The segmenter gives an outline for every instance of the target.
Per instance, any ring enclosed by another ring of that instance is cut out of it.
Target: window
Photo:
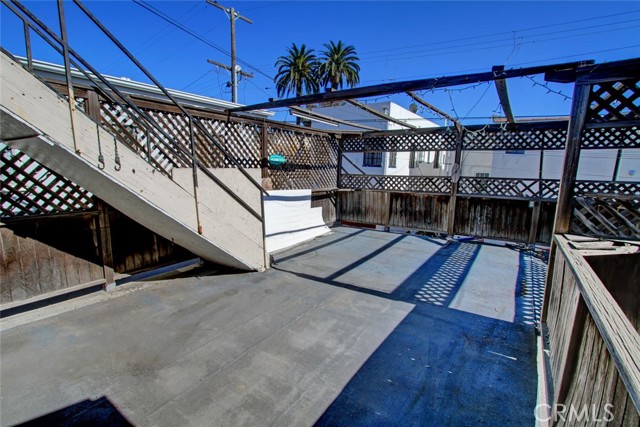
[[[525,154],[525,150],[506,150],[506,154]]]
[[[397,160],[397,152],[390,152],[389,155],[388,167],[391,168],[396,168]]]
[[[425,160],[425,153],[423,152],[411,152],[410,167],[413,168],[417,168],[419,165],[419,163],[423,163]]]
[[[483,172],[481,173],[476,173],[476,175],[474,176],[481,178],[487,178],[489,177],[489,173],[487,172]]]
[[[363,160],[363,166],[372,167],[378,167],[382,166],[382,153],[380,152],[366,152],[368,153],[364,153]]]

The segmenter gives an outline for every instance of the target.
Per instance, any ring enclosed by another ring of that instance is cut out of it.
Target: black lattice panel
[[[93,208],[92,194],[81,187],[37,162],[18,150],[0,144],[0,179],[2,186],[0,193],[1,217],[12,217],[80,211]]]
[[[490,128],[473,132],[465,132],[463,143],[463,150],[538,150],[543,149],[548,150],[559,149],[563,149],[565,145],[567,133],[565,128],[534,129],[518,130],[514,130]]]
[[[392,175],[373,175],[341,174],[341,188],[346,188],[358,190],[376,190],[399,191],[406,191],[437,194],[450,194],[451,188],[451,182],[449,177],[406,176]]]
[[[584,130],[582,138],[582,149],[588,149],[611,148],[640,148],[640,126],[632,125],[634,126],[614,127],[588,128]]]
[[[327,188],[335,187],[337,182],[337,154],[338,150],[337,143],[332,137],[315,134],[305,134],[297,132],[271,128],[268,132],[268,154],[280,154],[286,157],[287,163],[281,167],[277,167],[270,170],[270,176],[275,189],[294,189]]]
[[[587,115],[587,121],[594,123],[607,123],[619,121],[640,120],[640,80],[634,79],[621,81],[611,82],[604,82],[592,85],[589,101],[589,107]]]
[[[470,177],[462,177],[459,182],[458,190],[460,194],[483,196],[505,197],[512,198],[537,198],[539,194],[539,180],[535,179],[490,178]]]
[[[546,179],[541,181],[541,190],[540,199],[546,199],[553,200],[557,199],[559,192],[560,180],[554,180]]]
[[[455,150],[456,146],[456,138],[457,134],[454,128],[433,128],[433,130],[425,131],[421,131],[421,133],[410,132],[394,135],[364,137],[349,137],[343,139],[343,152],[349,152],[380,151],[390,151],[403,152],[416,151]]]
[[[574,198],[574,207],[571,225],[571,233],[601,237],[614,237],[640,240],[640,203],[637,199],[633,200],[618,199],[613,197],[601,196]]]
[[[612,181],[576,181],[574,189],[574,194],[580,196],[594,194],[608,195],[613,196],[617,195],[640,198],[640,182],[626,181],[610,182]]]

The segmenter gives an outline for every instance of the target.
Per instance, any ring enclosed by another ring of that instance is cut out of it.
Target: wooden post
[[[99,213],[98,218],[98,228],[100,244],[100,252],[103,266],[105,281],[103,288],[106,291],[110,291],[115,289],[115,280],[113,256],[112,250],[110,225],[109,216],[109,207],[102,200],[96,199]]]
[[[461,164],[464,133],[464,128],[460,125],[456,124],[456,128],[458,133],[456,147],[455,156],[451,179],[451,193],[449,201],[448,210],[447,234],[452,237],[455,233],[455,223],[456,203],[458,188],[458,184],[461,173]]]
[[[529,244],[536,244],[540,216],[541,212],[541,201],[543,197],[543,177],[544,155],[544,141],[540,151],[539,165],[538,182],[538,196],[534,203],[532,214],[532,219],[528,241]]]
[[[267,124],[263,122],[261,130],[261,176],[263,179],[269,177],[268,166],[268,141]]]
[[[534,205],[532,213],[532,220],[529,234],[528,243],[531,244],[535,244],[537,239],[537,235],[541,210],[541,201],[539,200],[534,201]]]
[[[337,138],[338,151],[337,168],[337,175],[336,186],[339,190],[341,187],[341,177],[343,169],[343,142],[339,135]],[[339,226],[340,222],[340,192],[336,190],[335,195],[335,219],[334,223]]]
[[[572,212],[572,202],[580,155],[581,143],[582,135],[585,123],[591,84],[582,82],[580,78],[575,83],[570,119],[568,126],[564,162],[559,190],[554,227],[554,233],[557,234],[569,232]]]
[[[338,154],[337,163],[337,177],[336,186],[337,188],[341,188],[341,178],[343,166],[343,143],[340,137],[337,137]]]
[[[101,123],[101,114],[100,109],[99,96],[97,92],[93,90],[87,90],[86,108],[86,112],[89,117],[99,124]]]

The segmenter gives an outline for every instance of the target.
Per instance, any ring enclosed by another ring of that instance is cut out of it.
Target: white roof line
[[[213,108],[225,110],[242,106],[244,105],[209,97],[172,89],[167,89],[169,93],[177,99],[193,106],[208,108]],[[164,93],[157,87],[153,85],[136,81],[122,77],[116,77],[102,74],[105,79],[118,88],[128,93],[133,93],[143,95],[149,95],[166,99]],[[34,71],[41,75],[53,78],[65,75],[64,66],[34,59],[33,64]],[[89,79],[79,70],[72,68],[71,72],[73,77],[76,82],[81,82],[88,83]],[[273,116],[274,112],[262,110],[252,112],[246,115],[253,116],[257,116],[263,118]],[[26,63],[26,58],[18,57],[21,62]]]

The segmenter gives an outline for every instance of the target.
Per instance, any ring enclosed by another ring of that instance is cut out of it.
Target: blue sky
[[[491,70],[492,65],[518,67],[590,59],[603,62],[640,56],[640,2],[519,2],[456,2],[412,1],[408,2],[362,1],[350,2],[282,1],[220,1],[252,19],[254,24],[237,21],[237,52],[244,68],[256,77],[240,81],[239,102],[256,103],[277,95],[271,78],[275,75],[274,62],[293,41],[318,50],[330,40],[340,40],[355,46],[361,59],[361,85]],[[161,1],[139,0],[138,4],[131,1],[89,1],[84,4],[168,87],[229,100],[228,72],[215,69],[206,59],[228,63],[229,39],[229,21],[225,14],[204,1]],[[103,73],[147,81],[89,22],[74,4],[65,2],[71,45]],[[514,113],[522,116],[568,114],[572,85],[545,85],[542,75],[532,80],[526,78],[510,80],[509,87]],[[488,83],[456,90],[422,93],[425,99],[453,115],[467,118],[467,122],[486,122],[491,115],[500,112],[495,88]],[[24,54],[22,29],[12,13],[2,6],[2,46],[19,56]],[[26,5],[57,30],[57,10],[55,1],[25,1]],[[35,58],[61,64],[60,57],[34,38]],[[206,43],[184,32],[142,7],[141,2],[187,27]],[[377,99],[391,99],[406,107],[411,102],[405,95]],[[282,112],[278,118],[293,121],[292,117]],[[433,113],[422,111],[425,117],[433,117]]]

